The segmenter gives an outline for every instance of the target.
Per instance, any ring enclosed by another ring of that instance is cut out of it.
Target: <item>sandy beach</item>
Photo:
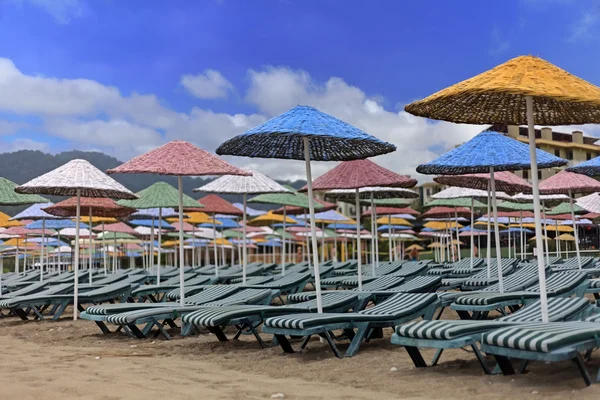
[[[591,399],[600,397],[600,385],[586,388],[575,367],[570,363],[549,365],[534,364],[527,375],[507,377],[483,375],[473,355],[463,350],[447,351],[438,367],[415,370],[405,350],[389,343],[390,329],[386,333],[386,339],[374,341],[363,346],[356,357],[338,360],[325,345],[314,339],[305,352],[292,355],[282,355],[279,348],[262,349],[248,336],[236,342],[220,343],[208,334],[171,340],[137,340],[118,334],[102,335],[93,322],[64,319],[58,322],[22,322],[8,316],[0,320],[0,371],[0,399],[138,399],[159,398],[182,399],[229,399],[233,398],[264,399],[282,392],[286,399],[347,399],[510,398],[529,397]],[[600,360],[595,359],[589,367],[598,368]]]

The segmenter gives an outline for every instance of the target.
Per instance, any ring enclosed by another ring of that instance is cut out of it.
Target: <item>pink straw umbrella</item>
[[[339,164],[334,168],[313,181],[312,184],[312,190],[317,191],[327,191],[337,189],[355,189],[356,226],[358,265],[358,289],[362,291],[362,269],[360,229],[360,198],[359,189],[365,187],[386,187],[409,188],[414,187],[418,181],[407,176],[399,174],[380,166],[367,159],[346,161]],[[371,206],[374,207],[373,200]],[[306,190],[306,187],[300,190]]]
[[[213,154],[199,148],[188,142],[182,141],[172,141],[158,148],[136,157],[115,168],[108,170],[109,174],[119,173],[136,174],[143,173],[178,176],[179,204],[179,225],[183,225],[183,187],[182,176],[240,175],[249,177],[249,173],[230,164]],[[179,251],[180,281],[180,288],[181,292],[180,301],[181,306],[185,305],[184,286],[184,271],[183,267],[184,249],[181,245]],[[179,229],[179,242],[184,243],[183,230]]]
[[[579,270],[582,269],[580,255],[578,230],[575,219],[573,203],[573,193],[586,194],[600,192],[600,182],[588,176],[566,171],[562,171],[542,181],[539,185],[540,194],[567,194],[569,198],[571,217],[573,224],[575,236],[575,244]]]

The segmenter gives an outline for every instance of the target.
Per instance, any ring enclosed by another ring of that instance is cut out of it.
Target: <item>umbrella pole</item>
[[[474,238],[473,234],[474,216],[474,197],[471,197],[471,228],[470,226],[471,231],[471,235],[470,246],[471,246],[470,253],[470,268],[473,269],[474,261]]]
[[[159,207],[158,226],[159,224],[158,231],[158,249],[157,270],[157,285],[160,286],[160,281],[161,259],[161,242],[162,220],[162,208]]]
[[[486,254],[487,262],[487,278],[490,279],[491,277],[491,221],[490,214],[491,200],[490,183],[488,180],[487,187],[488,191],[487,212],[487,250]]]
[[[92,285],[92,233],[92,209],[93,208],[89,207],[89,242],[88,240],[89,247],[88,251],[89,257],[89,285]]]
[[[547,241],[548,236],[547,225],[545,209],[545,203],[546,202],[542,201],[542,209],[544,224],[543,222],[544,234],[546,238],[547,239],[544,239],[545,244],[546,264],[546,265],[549,264],[549,256],[548,239]]]
[[[45,236],[45,218],[42,218],[42,243],[41,247],[40,266],[40,282],[43,282],[44,266],[44,256]],[[1,287],[1,282],[0,285]]]
[[[360,205],[359,190],[357,187],[356,192],[355,206],[356,208],[356,223],[357,241],[357,245],[356,247],[357,251],[358,265],[357,269],[358,277],[358,290],[362,292],[362,268],[361,245],[361,241],[360,236],[361,232],[360,227],[360,215],[361,217],[360,209]]]
[[[520,219],[519,223],[520,227],[519,226],[520,231],[520,235],[521,259],[524,259],[524,249],[523,232],[522,221],[523,217],[522,215],[522,211],[520,211]]]
[[[376,262],[375,270],[380,267],[379,266],[379,239],[378,234],[377,215],[377,211],[375,207],[373,205],[373,194],[371,191],[372,207],[374,217],[373,219],[374,233],[375,255],[375,264]]]
[[[501,248],[500,237],[499,233],[497,212],[496,193],[495,189],[494,168],[490,166],[490,180],[492,191],[492,198],[493,208],[494,222],[495,234],[497,263],[499,283],[499,289],[500,293],[504,293],[503,276],[502,266],[501,261]]]
[[[151,220],[151,227],[150,248],[150,261],[148,265],[149,270],[151,271],[154,267],[154,218],[152,215]]]
[[[325,261],[325,239],[324,241],[325,235],[325,227],[324,223],[322,223],[321,232],[322,230],[321,241],[321,263],[324,263]]]
[[[389,261],[393,261],[392,258],[393,242],[391,232],[391,214],[388,214],[388,241],[389,239],[388,245]]]
[[[457,257],[459,262],[462,259],[461,254],[461,247],[459,235],[459,226],[458,228],[459,223],[458,222],[457,209],[458,208],[454,207],[455,215],[455,221],[456,225],[455,227],[457,243],[457,248],[458,252]]]
[[[215,270],[215,276],[219,278],[218,264],[217,257],[218,259],[217,244],[217,236],[215,215],[213,212],[213,231],[214,245],[214,249],[213,254],[214,252]]]
[[[370,195],[371,205],[371,262],[372,276],[376,276],[375,247],[376,224],[374,213],[374,203],[373,194],[372,191]]]
[[[73,315],[73,320],[77,320],[78,316],[78,301],[79,259],[79,245],[80,223],[80,209],[81,189],[76,189],[76,216],[75,239],[75,250],[73,267],[74,271],[74,292]]]
[[[572,191],[570,188],[568,192],[570,207],[571,215],[575,237],[575,241],[576,255],[578,263],[578,267],[580,271],[582,268],[580,256],[579,243],[579,236],[574,213],[574,209],[572,195]],[[558,235],[558,230],[557,233]]]
[[[179,248],[179,264],[180,272],[179,270],[180,280],[180,304],[182,308],[185,304],[184,279],[184,270],[183,261],[184,257],[183,238],[183,186],[182,177],[180,174],[178,177],[178,194],[179,202],[178,206],[179,238],[180,245]]]
[[[117,248],[116,235],[114,235],[113,240],[113,267],[112,265],[113,274],[116,273],[117,263]]]
[[[530,96],[526,96],[526,104],[528,128],[528,132],[530,155],[533,199],[537,253],[540,291],[540,297],[542,317],[542,322],[548,322],[548,311],[546,287],[545,266],[543,254],[542,231],[541,223],[540,200],[538,178],[538,172],[536,155],[535,134],[533,107],[533,98]]]
[[[62,272],[61,253],[61,246],[60,233],[58,233],[58,251],[59,249],[58,256],[58,266],[59,276]],[[60,232],[59,230],[58,232]]]
[[[286,228],[286,220],[287,216],[286,209],[286,205],[283,205],[283,231],[282,235],[283,239],[282,256],[282,262],[281,266],[282,272],[282,276],[285,276],[286,256],[286,244],[285,240]]]
[[[4,259],[3,255],[0,255],[0,296],[2,296],[2,278],[4,266]]]
[[[312,184],[312,177],[310,161],[310,145],[308,137],[303,137],[304,151],[307,183],[309,202],[310,224],[313,248],[317,248],[316,228],[314,212],[314,202]],[[313,251],[313,257],[315,276],[314,275],[315,282],[316,296],[318,313],[322,313],[323,311],[321,295],[321,287],[318,254]]]
[[[510,217],[508,217],[508,258],[511,258],[511,232],[510,221]]]
[[[104,231],[104,221],[102,221],[102,233],[103,231],[102,238],[102,247],[103,259],[104,273],[105,277],[107,274],[107,258],[106,245]]]
[[[481,235],[478,234],[477,237],[478,239],[477,240],[478,244],[477,244],[479,251],[481,251],[480,240]],[[473,236],[473,232],[471,232],[471,236]],[[479,257],[479,254],[478,255]]]
[[[247,257],[247,242],[246,244],[247,239],[246,237],[247,233],[246,229],[247,217],[247,193],[243,193],[243,225],[242,229],[243,235],[243,245],[242,243],[243,249],[242,254],[243,282],[245,285],[246,281]],[[285,212],[285,207],[284,210]],[[285,217],[284,220],[285,222]]]
[[[19,264],[19,242],[20,238],[17,238],[17,243],[15,255],[15,274],[19,274],[20,265]]]
[[[560,242],[558,232],[559,234],[558,227],[558,221],[559,220],[555,219],[555,254],[558,258],[560,255]]]

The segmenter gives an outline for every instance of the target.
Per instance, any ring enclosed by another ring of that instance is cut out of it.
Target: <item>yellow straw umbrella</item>
[[[280,214],[276,214],[272,211],[270,211],[265,214],[259,216],[251,220],[246,223],[250,226],[269,226],[275,224],[282,223],[285,221],[286,224],[296,224],[297,222],[291,218],[286,216],[286,217]]]
[[[412,226],[413,226],[410,222],[403,218],[395,217],[392,218],[388,217],[382,217],[376,220],[376,221],[378,225],[387,225],[385,224],[391,225]]]
[[[532,56],[520,56],[481,74],[442,90],[422,100],[406,105],[405,110],[409,113],[429,118],[458,123],[527,125],[531,159],[531,170],[536,237],[542,238],[542,233],[536,150],[535,125],[564,125],[600,123],[600,88],[540,58]],[[539,275],[542,322],[548,322],[548,315],[543,241],[536,241]]]
[[[425,226],[423,227],[435,230],[441,230],[452,229],[461,228],[464,226],[459,223],[454,221],[429,221],[423,225]]]
[[[413,244],[405,248],[405,251],[409,251],[408,252],[412,251],[413,248],[415,248],[419,251],[423,251],[424,249],[423,247],[417,244]]]

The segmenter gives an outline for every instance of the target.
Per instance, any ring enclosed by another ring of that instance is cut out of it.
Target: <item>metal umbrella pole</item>
[[[488,181],[487,186],[488,186],[487,213],[488,218],[487,223],[487,250],[486,254],[487,262],[487,278],[490,279],[491,277],[491,221],[490,214],[491,200],[490,181]]]
[[[499,289],[500,293],[504,293],[503,276],[502,266],[501,259],[501,246],[498,225],[497,206],[496,199],[496,195],[494,173],[494,168],[490,166],[490,184],[492,191],[492,197],[494,221],[495,234],[497,263],[499,283]]]
[[[360,203],[359,190],[357,187],[355,191],[356,198],[355,199],[356,220],[357,246],[356,244],[358,264],[357,266],[358,280],[358,290],[362,292],[362,268],[361,245],[361,241],[360,218]]]

